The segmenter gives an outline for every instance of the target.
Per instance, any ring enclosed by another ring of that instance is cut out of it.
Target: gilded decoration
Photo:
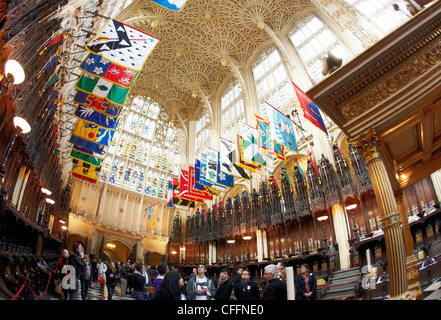
[[[353,102],[342,107],[341,111],[345,119],[349,121],[353,119],[374,107],[402,89],[404,87],[412,83],[423,74],[428,71],[435,65],[441,61],[441,43],[437,44],[408,63],[397,72],[391,74],[384,80],[380,83],[376,85]],[[382,69],[381,73],[385,71]],[[406,53],[402,55],[408,55]]]
[[[352,145],[357,148],[364,159],[367,165],[373,160],[381,158],[380,151],[380,147],[381,147],[379,139],[375,129],[371,128],[365,133],[360,135],[360,137],[351,141]]]
[[[400,225],[401,223],[400,215],[399,214],[397,210],[386,215],[381,218],[382,226],[383,230],[385,230],[390,227]]]
[[[420,19],[429,19],[434,22],[425,24],[417,19],[413,20],[399,28],[357,56],[334,73],[332,77],[326,78],[315,87],[306,93],[323,103],[320,104],[333,112],[338,124],[342,125],[370,111],[374,112],[373,108],[385,108],[384,103],[405,88],[413,87],[420,82],[422,78],[427,79],[428,75],[433,75],[434,70],[439,70],[439,63],[441,59],[441,45],[440,41],[441,27],[441,20],[431,10],[436,8],[429,8]],[[333,90],[322,97],[317,97],[318,90],[331,86],[331,79],[341,78],[343,82],[334,87],[328,87]],[[408,36],[410,28],[419,29]]]

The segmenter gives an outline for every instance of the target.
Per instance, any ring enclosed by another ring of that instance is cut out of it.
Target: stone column
[[[438,199],[438,202],[441,202],[441,170],[437,170],[430,176],[433,184],[436,195]]]
[[[406,269],[406,253],[403,232],[401,228],[401,222],[392,186],[387,174],[386,168],[380,153],[380,142],[375,130],[372,128],[352,142],[359,150],[365,161],[372,181],[374,191],[378,205],[384,234],[388,264],[388,268],[390,281],[390,299],[399,300],[410,298],[408,287]]]
[[[340,265],[340,270],[345,270],[350,268],[350,253],[349,255],[350,246],[348,240],[349,240],[348,231],[348,227],[346,213],[342,205],[337,203],[332,206],[332,215],[334,223],[335,238],[334,240],[338,245],[338,249]]]
[[[419,282],[418,262],[413,252],[413,239],[410,231],[410,227],[407,216],[405,211],[403,199],[403,194],[402,190],[398,190],[400,191],[395,192],[395,197],[398,207],[399,214],[401,219],[401,223],[403,227],[404,240],[406,248],[406,265],[408,284],[408,289],[412,297],[410,298],[420,300],[422,296],[422,291]]]

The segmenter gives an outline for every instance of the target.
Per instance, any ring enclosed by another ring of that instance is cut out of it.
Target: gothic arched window
[[[237,123],[240,121],[244,121],[245,117],[244,102],[242,89],[240,85],[234,81],[232,81],[223,92],[221,99],[222,125],[222,137],[231,140],[233,139],[234,130],[237,128]]]
[[[315,81],[321,80],[324,76],[322,73],[322,57],[326,57],[329,52],[336,57],[342,59],[344,64],[351,56],[348,49],[345,47],[335,34],[320,18],[313,14],[310,14],[296,21],[295,25],[289,34],[289,38],[295,47],[307,70],[310,77]]]
[[[120,117],[120,122],[103,161],[100,181],[135,192],[144,193],[149,196],[165,198],[167,194],[166,174],[178,176],[180,158],[178,154],[181,142],[179,141],[178,134],[174,121],[170,121],[170,116],[164,112],[158,103],[147,97],[136,96],[128,100],[125,111]]]
[[[406,6],[398,1],[394,0],[344,0],[355,8],[359,14],[365,17],[385,35],[409,19],[410,15],[406,8]]]
[[[274,47],[272,47],[259,55],[259,56],[253,65],[253,74],[256,85],[257,94],[261,109],[261,113],[264,118],[268,118],[266,112],[266,102],[279,109],[285,105],[294,98],[294,90],[287,72],[287,69],[278,50]]]

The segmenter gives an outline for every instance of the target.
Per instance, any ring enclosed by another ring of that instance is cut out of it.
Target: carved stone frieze
[[[386,65],[383,69],[379,70],[377,74],[372,75],[372,79],[387,72],[387,76],[386,78],[372,87],[366,92],[350,103],[341,107],[341,111],[346,121],[348,121],[356,117],[373,108],[414,81],[423,74],[428,71],[441,61],[441,43],[438,43],[426,51],[418,55],[411,61],[410,61],[395,72],[388,72],[390,65]],[[406,51],[403,55],[404,56],[410,55]],[[404,59],[402,58],[397,58],[397,60]]]

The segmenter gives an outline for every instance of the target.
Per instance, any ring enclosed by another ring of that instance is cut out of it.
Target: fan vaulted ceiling
[[[263,22],[276,32],[282,29],[293,16],[310,6],[310,1],[290,0],[269,1],[265,0],[235,0],[221,1],[189,0],[179,12],[169,10],[151,1],[136,1],[121,15],[116,19],[158,38],[159,42],[149,57],[131,92],[133,94],[148,95],[160,103],[169,114],[174,115],[178,113],[181,118],[195,120],[205,100],[199,98],[204,95],[208,97],[213,95],[226,78],[232,74],[233,67],[240,69],[261,44],[270,40],[268,34],[258,26],[258,22]],[[227,64],[221,64],[224,58]]]

